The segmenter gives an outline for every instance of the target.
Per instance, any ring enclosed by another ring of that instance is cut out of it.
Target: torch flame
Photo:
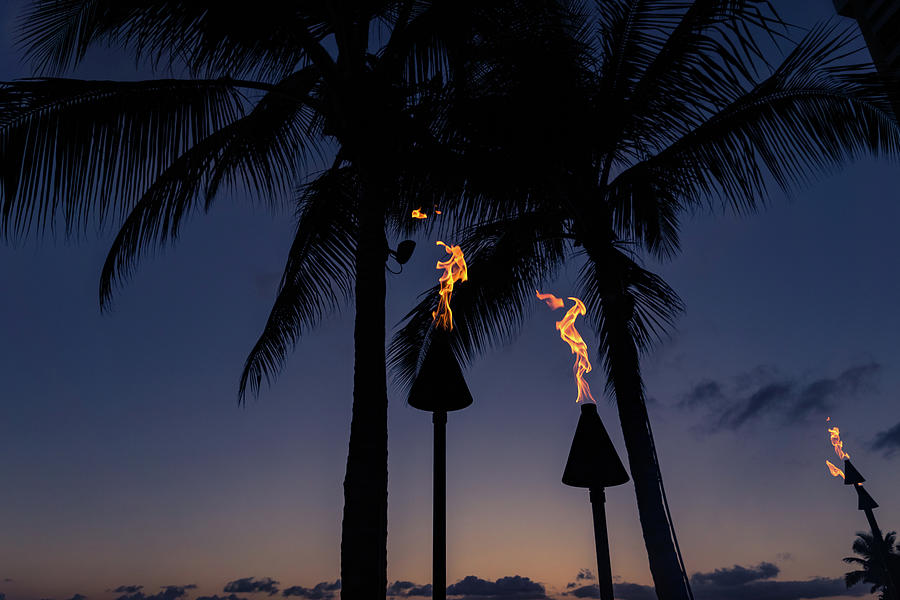
[[[835,477],[840,476],[841,478],[845,478],[845,475],[843,471],[830,462],[831,461],[826,460],[825,463],[829,470],[831,475]]]
[[[463,282],[467,281],[467,267],[462,250],[459,246],[449,246],[441,241],[437,241],[435,245],[442,245],[451,256],[445,261],[439,261],[436,266],[437,269],[444,269],[444,274],[439,278],[440,285],[438,309],[432,313],[433,319],[437,321],[438,325],[446,329],[452,330],[453,326],[452,319],[452,311],[449,305],[454,285],[458,281]]]
[[[846,459],[850,457],[848,453],[844,452],[842,448],[843,444],[840,438],[840,432],[838,427],[835,427],[828,429],[830,436],[830,440],[833,446],[838,457],[842,459]]]
[[[595,402],[587,382],[583,376],[593,369],[588,358],[587,346],[574,326],[575,319],[580,315],[586,315],[586,307],[579,298],[570,297],[568,299],[574,301],[574,306],[570,308],[562,319],[556,323],[556,328],[560,332],[560,336],[569,346],[576,359],[573,370],[578,390],[576,404],[587,400]],[[555,310],[564,306],[564,301],[552,294],[542,294],[536,290],[536,298],[544,300],[551,309]]]
[[[411,214],[412,218],[419,219],[425,219],[427,218],[427,214],[420,211],[422,210],[418,209],[419,208],[413,210]]]

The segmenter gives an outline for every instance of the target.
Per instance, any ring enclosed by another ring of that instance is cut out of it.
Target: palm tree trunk
[[[618,411],[636,495],[641,526],[657,596],[661,600],[689,600],[689,594],[671,532],[663,499],[659,467],[655,455],[643,390],[638,353],[630,328],[633,309],[629,298],[604,298],[609,336],[608,345],[609,371],[615,393]]]
[[[361,174],[359,200],[359,234],[356,261],[354,379],[353,401],[349,448],[344,487],[344,508],[342,528],[341,558],[342,598],[346,600],[383,600],[386,594],[387,578],[387,401],[385,335],[385,265],[387,245],[384,230],[384,211],[381,193],[374,181]]]

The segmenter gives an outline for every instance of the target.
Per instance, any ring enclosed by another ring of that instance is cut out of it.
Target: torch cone
[[[433,600],[446,600],[446,425],[448,412],[462,409],[472,404],[473,400],[458,362],[452,352],[447,331],[435,328],[433,332],[431,343],[427,350],[421,366],[411,388],[408,403],[416,409],[433,412],[434,437],[433,498],[433,578],[432,582]]]
[[[602,423],[594,403],[586,403],[581,405],[581,412],[562,479],[564,484],[574,487],[588,488],[590,492],[595,541],[598,565],[598,584],[601,600],[613,600],[613,588],[608,537],[605,514],[605,488],[623,484],[629,481],[629,477]]]
[[[844,459],[844,485],[850,485],[859,484],[865,482],[865,479],[852,464],[849,459]]]

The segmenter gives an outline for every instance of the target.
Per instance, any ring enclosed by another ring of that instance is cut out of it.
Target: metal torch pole
[[[433,415],[434,433],[433,503],[433,600],[446,600],[446,433],[447,411],[434,411]]]
[[[876,552],[884,570],[887,590],[886,598],[889,600],[900,600],[898,597],[898,592],[891,568],[888,551],[880,529],[875,519],[872,509],[863,509],[871,529],[876,547]]]
[[[601,600],[613,600],[613,586],[607,529],[605,514],[605,497],[604,488],[590,488],[590,500],[592,508],[595,542],[598,567],[598,584]]]

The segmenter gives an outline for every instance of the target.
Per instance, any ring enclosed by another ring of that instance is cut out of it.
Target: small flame
[[[540,292],[536,292],[537,298],[541,300],[544,300],[551,309],[551,310],[555,310],[564,306],[564,301],[557,297],[552,294],[541,294]]]
[[[442,211],[438,210],[435,209],[434,212],[436,215],[441,215],[442,213]]]
[[[425,219],[427,218],[427,214],[422,212],[419,208],[413,210],[411,214],[412,218],[419,219]]]
[[[442,245],[451,256],[445,261],[439,261],[435,267],[445,271],[439,280],[440,288],[439,294],[440,298],[438,309],[432,313],[433,319],[437,321],[438,325],[446,329],[452,330],[453,326],[452,319],[452,311],[449,305],[454,285],[458,281],[463,282],[467,281],[467,267],[462,250],[459,246],[449,246],[441,241],[437,241],[435,245]]]
[[[830,416],[829,416],[827,417],[826,418],[826,422],[830,422],[831,418],[830,420]]]
[[[845,475],[843,471],[830,462],[831,461],[826,460],[825,463],[829,470],[831,475],[835,477],[840,476],[841,478],[845,478]]]
[[[838,457],[842,459],[846,459],[850,457],[850,455],[842,450],[843,443],[840,438],[840,432],[838,427],[835,427],[828,429],[830,436],[830,440],[833,446]]]
[[[588,358],[587,346],[574,326],[575,319],[580,315],[586,315],[586,307],[579,298],[569,297],[575,303],[561,320],[556,323],[556,328],[560,332],[560,336],[569,346],[576,359],[573,370],[578,390],[576,404],[587,400],[595,402],[587,382],[583,377],[593,369]],[[551,309],[555,310],[564,306],[563,300],[551,294],[542,294],[536,290],[536,298],[544,300]]]

